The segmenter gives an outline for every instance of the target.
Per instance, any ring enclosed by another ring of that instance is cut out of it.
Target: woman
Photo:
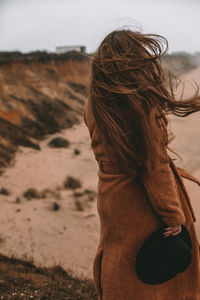
[[[175,82],[163,72],[160,57],[165,53],[161,39],[165,39],[158,35],[150,35],[128,30],[116,30],[107,35],[100,45],[92,59],[92,67],[89,96],[84,113],[84,119],[91,137],[91,146],[99,166],[98,175],[99,179],[97,191],[97,207],[100,219],[100,236],[98,248],[93,263],[93,271],[94,281],[99,300],[195,300],[200,299],[200,248],[194,226],[196,220],[190,200],[182,180],[181,175],[200,184],[200,181],[182,169],[175,166],[174,162],[167,153],[168,144],[167,123],[167,112],[183,117],[200,110],[200,98],[197,90],[194,96],[184,100],[175,100],[173,91]],[[186,226],[191,236],[192,242],[192,261],[187,269],[170,280],[161,284],[150,285],[142,282],[136,274],[135,263],[137,252],[146,238],[164,223],[168,225],[164,236],[180,234],[181,224]]]

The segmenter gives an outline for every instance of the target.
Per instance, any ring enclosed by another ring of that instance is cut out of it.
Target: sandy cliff
[[[89,65],[85,57],[77,53],[72,53],[62,55],[50,54],[43,52],[34,52],[31,54],[23,54],[16,52],[12,53],[0,53],[0,166],[5,166],[11,159],[18,145],[30,147],[40,150],[37,141],[43,138],[47,134],[52,134],[59,131],[62,128],[68,128],[80,121],[83,105],[86,99],[86,87],[88,79]]]

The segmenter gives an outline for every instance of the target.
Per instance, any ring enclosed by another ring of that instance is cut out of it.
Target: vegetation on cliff
[[[24,299],[32,299],[43,300],[47,299],[58,300],[93,300],[97,299],[95,288],[92,280],[85,278],[79,278],[73,274],[71,270],[65,271],[58,265],[47,268],[43,267],[36,267],[32,259],[28,257],[18,258],[14,256],[8,257],[0,254],[0,267],[1,271],[0,278],[0,299],[17,299],[15,300]]]

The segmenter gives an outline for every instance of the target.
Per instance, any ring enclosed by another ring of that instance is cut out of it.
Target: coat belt
[[[127,174],[127,172],[119,168],[120,167],[111,162],[99,160],[97,160],[99,167],[99,171],[100,169],[103,173],[116,174]],[[136,175],[135,176],[135,178],[138,174],[138,173],[136,169],[135,170],[135,174],[134,171],[132,176]]]
[[[110,162],[99,160],[97,160],[99,166],[99,170],[100,170],[104,173],[116,174],[119,173],[126,173],[124,172],[123,171],[119,169],[119,167]]]
[[[200,180],[199,180],[195,177],[183,169],[178,167],[174,164],[172,159],[170,159],[170,164],[171,168],[179,183],[182,189],[184,194],[189,208],[194,222],[196,221],[196,217],[195,217],[193,209],[190,201],[190,197],[189,197],[181,177],[182,176],[186,178],[195,182],[200,185]],[[97,160],[99,167],[99,171],[100,169],[103,173],[116,174],[120,174],[125,173],[123,174],[127,173],[119,169],[119,167],[110,162],[99,160]],[[136,173],[135,175],[137,176],[137,171],[135,171]]]

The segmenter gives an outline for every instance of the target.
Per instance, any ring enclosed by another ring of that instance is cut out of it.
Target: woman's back
[[[97,195],[97,208],[100,220],[100,238],[93,264],[93,276],[99,300],[168,300],[196,300],[200,299],[200,250],[194,226],[196,219],[188,195],[181,178],[181,169],[177,168],[166,152],[167,141],[167,119],[161,114],[164,107],[151,104],[140,105],[139,98],[134,98],[134,89],[131,88],[130,97],[125,97],[125,89],[120,90],[123,97],[119,96],[119,87],[114,88],[113,84],[108,79],[107,74],[112,65],[106,60],[107,73],[102,73],[102,63],[100,57],[101,51],[99,50],[96,55],[97,59],[93,65],[93,75],[95,79],[91,84],[90,96],[85,106],[84,119],[90,133],[91,143],[95,158],[99,165]],[[147,237],[163,224],[174,226],[178,224],[184,224],[190,233],[192,241],[192,260],[188,268],[182,273],[178,274],[173,278],[161,284],[150,285],[145,283],[138,278],[135,268],[136,256],[139,249]],[[126,110],[127,120],[119,108],[126,100],[130,110]],[[149,161],[153,156],[160,154],[164,155],[166,159],[162,161],[155,156],[153,168]],[[155,132],[143,131],[149,125]],[[161,113],[159,122],[155,122],[158,111]],[[198,180],[188,174],[188,179],[193,179],[200,184]],[[157,147],[158,151],[154,151],[153,146]],[[115,65],[115,60],[110,63]],[[124,78],[124,86],[127,78]],[[152,124],[148,118],[152,119]],[[158,137],[154,134],[158,132]],[[131,124],[131,128],[127,127]]]
[[[93,272],[94,280],[99,299],[108,300],[145,300],[154,299],[158,300],[169,299],[177,299],[182,300],[186,299],[197,300],[200,296],[200,265],[199,248],[194,226],[195,217],[192,209],[188,204],[187,200],[179,183],[180,177],[173,173],[169,165],[166,165],[145,182],[143,182],[135,170],[135,177],[122,172],[112,163],[108,159],[105,148],[98,133],[94,118],[88,100],[85,110],[85,118],[91,137],[91,144],[95,157],[99,163],[99,170],[98,175],[99,179],[97,191],[97,207],[100,219],[100,237],[96,255],[93,262]],[[167,282],[159,285],[149,285],[142,282],[137,276],[135,269],[135,262],[137,253],[140,247],[146,238],[159,227],[163,224],[163,221],[170,225],[178,223],[185,224],[189,230],[193,241],[193,260],[189,267],[183,274],[179,274],[175,277]]]

